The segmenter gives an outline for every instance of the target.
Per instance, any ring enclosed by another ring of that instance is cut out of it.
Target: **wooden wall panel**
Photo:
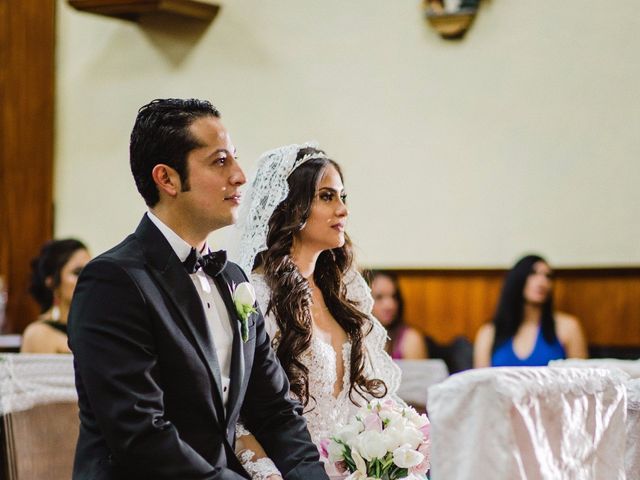
[[[405,316],[407,323],[415,326],[440,342],[450,342],[455,336],[462,335],[473,341],[479,327],[491,319],[495,309],[506,270],[412,270],[398,272],[405,303]],[[554,299],[557,309],[573,314],[580,319],[590,344],[626,347],[640,347],[640,268],[616,269],[602,269],[557,269],[554,290]]]
[[[599,345],[640,346],[640,272],[609,270],[598,276],[598,271],[572,272],[566,272],[558,279],[555,291],[555,297],[558,308],[576,315],[583,323],[587,337],[590,343]]]
[[[35,303],[28,297],[29,263],[44,241],[51,239],[53,222],[52,207],[54,75],[54,34],[55,0],[0,0],[0,244],[0,272],[7,280],[9,290],[8,323],[3,330],[12,332],[21,331],[38,313]]]

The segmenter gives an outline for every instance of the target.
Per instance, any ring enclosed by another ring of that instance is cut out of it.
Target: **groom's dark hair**
[[[159,191],[152,178],[152,170],[158,164],[165,164],[176,170],[179,175],[182,185],[182,191],[189,191],[188,172],[186,159],[190,151],[199,146],[197,139],[192,136],[189,128],[194,121],[200,118],[210,116],[220,118],[220,113],[210,102],[196,99],[156,99],[140,108],[130,138],[130,166],[138,190],[149,207],[155,206],[159,200]]]

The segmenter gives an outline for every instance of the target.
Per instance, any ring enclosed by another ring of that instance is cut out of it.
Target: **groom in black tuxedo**
[[[288,397],[288,381],[269,344],[260,312],[249,313],[244,332],[232,296],[237,285],[248,280],[238,265],[227,262],[223,251],[206,258],[208,233],[235,222],[240,198],[239,187],[247,181],[235,158],[235,149],[217,111],[208,101],[167,99],[154,101],[140,109],[131,135],[130,164],[137,187],[149,208],[133,235],[87,264],[78,280],[69,317],[69,345],[73,352],[81,423],[72,478],[91,480],[162,480],[241,480],[248,477],[234,454],[235,427],[239,414],[286,479],[326,480],[326,475],[298,404]]]

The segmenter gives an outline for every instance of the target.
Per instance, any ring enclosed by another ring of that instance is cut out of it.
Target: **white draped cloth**
[[[640,360],[625,360],[619,359],[605,358],[603,359],[570,359],[556,360],[549,362],[549,367],[569,367],[592,368],[608,368],[606,369],[616,368],[621,370],[627,374],[632,378],[640,378]]]
[[[627,400],[627,439],[625,457],[625,466],[628,480],[640,479],[640,379],[633,379],[626,383],[628,397]]]
[[[626,394],[623,375],[611,375],[610,371],[602,369],[586,369],[534,367],[524,368],[504,367],[473,370],[454,375],[429,389],[429,405],[432,445],[432,477],[436,480],[490,478],[496,480],[534,479],[551,480],[622,480],[626,479],[624,462],[625,442]]]
[[[39,405],[62,402],[77,402],[77,393],[75,387],[73,360],[72,355],[60,354],[1,354],[0,359],[0,415],[27,410]]]
[[[549,366],[557,368],[607,368],[615,375],[624,375],[625,386],[627,391],[627,410],[625,464],[627,479],[640,479],[640,361],[636,360],[606,359],[569,359],[550,362]]]

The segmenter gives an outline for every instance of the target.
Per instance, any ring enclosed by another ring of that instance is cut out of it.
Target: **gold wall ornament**
[[[423,4],[427,21],[435,28],[442,38],[447,39],[461,39],[471,26],[479,8],[480,0],[423,0]]]

